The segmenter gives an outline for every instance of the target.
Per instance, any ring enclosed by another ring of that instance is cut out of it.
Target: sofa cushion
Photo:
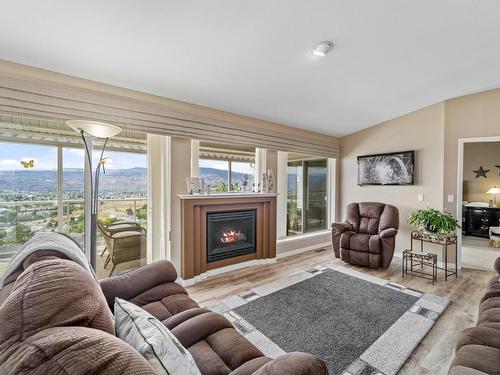
[[[72,261],[60,259],[52,259],[38,262],[31,265],[18,277],[9,295],[0,308],[0,319],[2,326],[0,333],[0,340],[21,341],[42,330],[53,327],[68,326],[78,326],[94,328],[114,334],[114,324],[113,317],[107,306],[106,301],[98,285],[93,276],[80,266]]]
[[[500,297],[500,277],[499,275],[495,275],[488,281],[487,286],[487,290],[485,294],[482,298],[482,302],[490,298],[499,297]]]
[[[448,374],[449,375],[489,375],[485,373],[474,369],[462,366],[453,366],[450,370]]]
[[[452,366],[461,366],[471,368],[489,374],[500,374],[500,349],[479,345],[466,345],[457,350]]]
[[[71,261],[62,259],[48,259],[31,264],[16,280],[9,294],[0,308],[0,320],[2,324],[0,335],[0,373],[20,373],[16,369],[36,367],[33,373],[76,373],[104,373],[104,367],[123,369],[123,373],[127,373],[127,363],[133,363],[133,354],[126,354],[124,347],[118,345],[117,349],[124,353],[123,358],[119,352],[110,349],[109,354],[97,359],[97,353],[106,348],[115,345],[117,340],[114,336],[114,320],[98,284],[91,274],[79,265]],[[145,361],[138,365],[145,373],[153,373]],[[84,348],[81,358],[74,359],[76,348]],[[72,368],[79,363],[82,367],[81,371],[65,371]],[[98,339],[104,337],[106,342],[101,343]],[[131,358],[131,362],[127,362],[127,356]],[[81,364],[89,361],[86,367]],[[114,364],[115,359],[121,363]],[[129,352],[133,349],[127,346]]]
[[[485,324],[494,323],[500,323],[500,297],[490,298],[485,300],[480,304],[478,318],[477,326],[481,326]]]
[[[119,337],[134,347],[152,366],[157,374],[176,375],[200,375],[200,372],[191,354],[181,345],[177,339],[160,321],[144,310],[134,304],[118,298],[116,298],[114,310],[116,321],[116,332]]]
[[[207,312],[195,316],[177,325],[172,332],[179,340],[192,354],[202,374],[219,375],[225,375],[254,359],[264,356],[262,352],[237,332],[229,321],[222,315],[212,312]]]
[[[126,375],[155,375],[154,370],[140,354],[125,342],[105,332],[85,327],[57,327],[43,330],[21,342],[18,342],[6,349],[2,346],[0,353],[0,374],[58,375],[86,375],[90,374],[101,375],[121,374]]]
[[[172,263],[165,260],[155,262],[139,268],[129,271],[123,274],[100,280],[101,289],[106,297],[109,307],[114,308],[115,296],[127,300],[134,298],[142,293],[151,289],[158,285],[173,282],[177,279],[177,273]]]
[[[479,345],[491,347],[495,348],[500,349],[500,332],[496,329],[488,327],[482,326],[480,327],[472,327],[464,330],[461,335],[456,347],[458,349],[463,346],[470,345]]]

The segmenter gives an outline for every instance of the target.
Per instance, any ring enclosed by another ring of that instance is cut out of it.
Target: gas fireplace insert
[[[256,209],[251,210],[221,212],[207,212],[207,263],[256,252]]]

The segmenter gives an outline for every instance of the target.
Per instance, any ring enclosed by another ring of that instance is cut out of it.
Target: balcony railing
[[[21,201],[0,201],[0,276],[3,272],[2,267],[21,248],[22,244],[38,232],[58,231],[70,234],[76,241],[83,245],[84,231],[84,199],[65,199],[60,208],[57,200]],[[146,227],[146,198],[136,197],[132,198],[100,199],[99,215],[102,220],[109,222],[125,220],[139,222],[142,226]],[[100,254],[104,248],[104,242],[98,239],[98,253]]]

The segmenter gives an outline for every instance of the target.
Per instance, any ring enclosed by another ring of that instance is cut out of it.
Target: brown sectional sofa
[[[495,268],[498,274],[489,281],[487,287],[487,291],[481,300],[479,308],[478,320],[476,326],[468,329],[464,330],[456,346],[456,353],[455,358],[450,369],[450,375],[478,375],[485,374],[500,375],[500,257],[496,259]]]
[[[273,360],[264,356],[262,352],[237,332],[228,320],[223,316],[200,307],[188,295],[185,289],[175,282],[178,274],[169,261],[160,261],[122,275],[102,280],[100,286],[84,268],[60,255],[50,251],[33,254],[0,291],[0,374],[28,373],[33,374],[153,374],[152,368],[132,347],[114,336],[114,324],[111,310],[116,296],[125,299],[142,307],[163,322],[192,354],[203,375],[267,375],[282,374],[327,375],[328,371],[323,361],[316,357],[303,353],[289,353]]]

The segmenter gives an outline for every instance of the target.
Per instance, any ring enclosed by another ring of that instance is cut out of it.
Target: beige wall
[[[351,202],[370,201],[389,203],[399,208],[400,212],[400,231],[397,237],[396,251],[400,252],[410,246],[409,235],[411,228],[407,221],[408,215],[411,211],[429,206],[440,209],[443,205],[442,198],[443,174],[442,175],[443,157],[444,115],[444,103],[439,103],[406,115],[350,135],[341,139],[341,149],[339,198],[340,220],[344,219],[346,205]],[[416,150],[416,183],[412,186],[357,186],[357,156],[371,154],[400,151]],[[418,201],[418,194],[424,194],[424,202]]]
[[[444,162],[444,182],[443,197],[452,194],[456,196],[457,190],[458,150],[458,139],[464,138],[500,136],[500,89],[488,91],[448,100],[445,102],[445,124],[444,151],[445,155]],[[445,209],[454,213],[456,209],[455,203],[448,203],[445,199]]]
[[[463,200],[469,202],[487,202],[494,197],[490,194],[486,194],[486,191],[495,186],[500,187],[500,169],[495,167],[496,165],[500,166],[500,142],[481,142],[477,143],[465,143],[464,149],[463,184]],[[481,177],[476,178],[476,173],[472,172],[481,166],[486,170],[491,170],[487,174],[487,178]]]

